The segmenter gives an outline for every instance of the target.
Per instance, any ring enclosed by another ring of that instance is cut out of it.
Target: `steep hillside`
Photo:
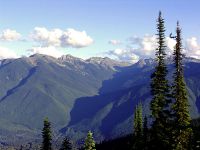
[[[70,119],[70,112],[76,99],[85,96],[92,96],[98,94],[99,88],[101,87],[102,81],[111,78],[114,71],[110,66],[105,66],[93,64],[73,57],[68,55],[59,59],[56,59],[52,57],[37,54],[27,58],[27,57],[14,60],[5,60],[1,62],[0,71],[0,85],[2,85],[0,91],[0,114],[1,118],[0,127],[3,130],[7,130],[13,132],[26,129],[29,130],[41,129],[42,125],[42,121],[45,116],[48,116],[55,128],[59,129],[67,125]],[[16,125],[20,125],[16,130]]]
[[[125,135],[132,131],[133,119],[133,114],[135,105],[141,100],[144,106],[144,111],[146,115],[149,115],[149,105],[151,97],[150,94],[150,76],[153,70],[154,63],[151,59],[149,60],[142,60],[135,64],[129,67],[118,68],[118,72],[115,73],[112,79],[104,81],[99,93],[99,95],[90,97],[83,97],[78,99],[75,104],[71,112],[71,120],[69,124],[66,129],[66,134],[76,135],[71,131],[82,132],[78,134],[81,135],[88,130],[91,129],[95,132],[97,136],[96,138],[104,139],[104,138],[108,139]],[[188,91],[189,92],[190,112],[193,118],[199,117],[200,103],[199,92],[200,92],[199,69],[200,65],[199,61],[188,58],[185,62],[185,74]],[[173,72],[173,65],[169,63],[168,67],[171,75]],[[172,80],[169,78],[170,82]]]
[[[84,60],[67,55],[57,59],[49,56],[36,54],[30,57],[25,57],[12,60],[5,60],[1,61],[0,70],[0,125],[1,143],[16,141],[25,141],[40,138],[40,132],[44,117],[49,117],[55,130],[54,133],[57,138],[62,135],[66,134],[72,138],[78,141],[83,138],[88,130],[92,130],[97,140],[108,139],[128,134],[132,131],[132,120],[135,105],[141,100],[144,106],[144,110],[147,115],[149,114],[149,102],[151,98],[149,91],[149,86],[150,76],[154,67],[154,63],[153,59],[140,60],[139,62],[131,66],[127,66],[128,64],[118,62],[108,58],[104,58],[96,57]],[[185,75],[189,93],[191,113],[194,119],[199,116],[200,106],[200,61],[195,59],[187,58],[185,62]],[[170,74],[173,74],[173,65],[169,63]],[[169,62],[171,62],[169,57]]]

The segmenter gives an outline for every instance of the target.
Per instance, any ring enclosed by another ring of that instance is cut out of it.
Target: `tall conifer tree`
[[[144,140],[143,144],[144,150],[147,150],[148,148],[148,128],[147,124],[148,124],[147,116],[145,114],[143,125],[143,142]]]
[[[134,117],[134,138],[133,149],[134,149],[137,150],[135,149],[141,150],[143,146],[143,125],[142,110],[142,104],[140,103],[141,104],[137,105],[135,110]]]
[[[168,80],[166,79],[167,73],[167,68],[165,62],[166,53],[165,52],[166,48],[165,41],[165,31],[164,20],[162,16],[160,11],[159,14],[157,22],[157,32],[158,30],[157,38],[157,42],[158,46],[156,50],[156,60],[157,64],[155,68],[155,70],[151,77],[151,92],[153,97],[151,103],[150,108],[152,112],[152,116],[153,122],[152,127],[151,142],[152,148],[156,149],[160,149],[161,147],[165,149],[169,149],[169,145],[170,145],[169,141],[170,137],[169,121],[171,116],[170,115],[170,103],[171,103],[169,86],[168,84]]]
[[[175,72],[173,77],[174,77],[173,93],[174,101],[175,101],[173,107],[174,115],[175,119],[174,126],[174,139],[175,143],[174,145],[174,149],[179,150],[187,150],[188,148],[190,139],[192,134],[192,130],[190,126],[191,120],[191,118],[189,112],[189,108],[186,86],[184,81],[183,62],[182,63],[183,60],[182,47],[181,30],[178,22],[177,21],[176,36],[176,43],[174,53]]]
[[[143,126],[142,111],[142,105],[140,102],[140,104],[136,106],[134,117],[134,135],[138,137],[142,135]]]
[[[85,150],[96,150],[95,146],[95,142],[93,138],[93,135],[91,131],[89,131],[85,140],[84,149]]]
[[[43,139],[41,150],[52,150],[52,146],[51,139],[52,141],[51,125],[49,121],[48,122],[48,118],[45,118],[44,122],[44,126],[42,131],[42,135]]]
[[[63,140],[60,150],[72,150],[72,145],[70,141],[66,136]]]

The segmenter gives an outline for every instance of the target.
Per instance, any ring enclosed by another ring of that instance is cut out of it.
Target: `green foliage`
[[[148,135],[149,137],[148,132],[148,126],[147,125],[148,121],[146,116],[144,117],[143,128],[143,146],[144,150],[148,149]]]
[[[151,103],[150,108],[152,112],[153,123],[152,126],[152,137],[151,142],[152,148],[156,149],[160,149],[160,146],[164,148],[169,149],[170,143],[169,144],[170,134],[170,129],[169,125],[170,115],[170,103],[171,103],[169,86],[168,84],[168,80],[166,79],[167,73],[167,68],[165,62],[166,53],[165,52],[166,48],[165,43],[165,33],[164,20],[161,15],[161,12],[159,12],[159,16],[157,22],[158,22],[157,27],[158,35],[157,33],[158,39],[157,37],[158,43],[158,47],[156,50],[156,57],[157,65],[155,68],[155,72],[152,74],[151,79],[151,92],[153,97]]]
[[[127,136],[122,136],[122,137],[110,140],[107,141],[107,140],[100,143],[97,143],[96,148],[98,150],[131,150],[133,149],[131,144],[133,140],[133,139],[132,135],[125,135]]]
[[[173,97],[175,101],[173,106],[174,116],[174,127],[173,129],[174,149],[179,150],[187,150],[189,145],[189,143],[192,133],[192,129],[190,125],[191,121],[191,118],[189,112],[189,107],[187,94],[186,87],[184,80],[183,71],[183,65],[182,60],[183,60],[181,36],[181,30],[178,23],[177,22],[176,37],[176,44],[174,52],[174,57],[175,69],[174,78],[173,93]]]
[[[44,122],[44,126],[42,131],[42,135],[43,139],[41,150],[52,150],[52,146],[51,139],[52,141],[51,125],[49,121],[48,122],[48,118],[45,118]]]
[[[134,133],[133,137],[134,135],[133,149],[137,149],[139,150],[143,149],[144,140],[143,137],[143,125],[142,110],[142,105],[140,102],[138,106],[137,104],[134,115]]]
[[[93,133],[90,131],[89,131],[85,140],[84,149],[85,150],[96,150],[95,146],[95,142],[93,138]]]
[[[65,137],[62,143],[60,150],[72,150],[72,145],[70,141],[67,137]]]
[[[200,129],[199,131],[200,127],[200,118],[196,118],[198,119],[193,119],[191,123],[192,128],[193,132],[192,140],[193,148],[195,150],[199,150],[200,148]]]
[[[142,104],[141,103],[137,106],[136,107],[134,117],[134,136],[139,137],[141,137],[143,132],[142,133],[143,128],[143,124],[142,111]]]

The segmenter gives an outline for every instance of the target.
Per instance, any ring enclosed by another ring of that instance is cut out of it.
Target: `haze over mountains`
[[[153,70],[155,64],[153,59],[148,59],[142,60],[132,65],[116,61],[109,58],[105,58],[95,57],[85,60],[68,55],[57,58],[39,54],[36,54],[29,57],[24,57],[17,59],[9,59],[1,61],[0,70],[0,122],[1,142],[12,142],[12,137],[22,141],[33,139],[39,137],[43,123],[43,118],[48,117],[52,124],[55,131],[55,137],[65,133],[77,141],[85,137],[88,130],[92,130],[98,141],[107,138],[112,138],[130,133],[132,130],[132,124],[134,108],[139,101],[143,102],[145,112],[148,116],[149,112],[148,106],[151,97],[149,91],[149,86],[150,76]],[[185,63],[185,76],[188,89],[191,109],[190,110],[192,117],[195,118],[199,116],[200,106],[200,60],[190,58],[186,58]],[[173,73],[173,64],[171,64],[171,57],[167,60],[170,73]]]

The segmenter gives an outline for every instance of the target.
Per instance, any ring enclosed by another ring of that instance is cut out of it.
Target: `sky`
[[[175,33],[177,19],[179,21],[182,29],[183,46],[184,52],[187,56],[200,58],[200,0],[143,0],[36,0],[32,1],[22,0],[0,0],[0,59],[13,58],[17,58],[23,56],[28,56],[37,53],[45,54],[57,57],[68,54],[86,59],[90,57],[99,56],[103,57],[107,56],[118,60],[135,62],[139,59],[144,58],[154,57],[156,46],[156,20],[158,16],[158,12],[162,10],[162,15],[165,20],[167,53],[171,55],[175,41],[167,36],[171,33]]]

